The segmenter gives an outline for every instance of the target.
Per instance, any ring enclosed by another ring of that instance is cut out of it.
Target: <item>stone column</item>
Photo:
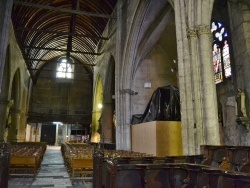
[[[11,22],[11,14],[12,10],[13,0],[1,0],[0,3],[0,92],[1,94],[2,86],[3,74],[4,66],[6,55],[6,50],[8,45],[9,35],[9,30]]]
[[[18,134],[17,138],[18,142],[24,142],[26,139],[26,131],[27,117],[25,113],[23,112],[21,112],[20,115],[20,123],[18,129]]]
[[[7,127],[7,120],[9,112],[9,108],[11,104],[10,105],[10,101],[0,101],[0,127],[1,127],[0,132],[0,141],[1,141],[5,140],[5,142],[7,138],[5,134],[7,130],[6,125]]]
[[[8,131],[9,131],[8,134],[8,141],[13,142],[17,142],[18,126],[19,128],[20,120],[20,110],[12,110],[10,111],[11,115],[11,126]]]
[[[39,128],[39,123],[36,123],[34,128],[35,130],[34,129],[35,137],[35,142],[38,142],[38,137],[37,139],[38,131],[37,131]]]
[[[205,144],[214,145],[219,145],[220,143],[219,127],[218,120],[217,98],[216,94],[216,90],[214,80],[214,76],[212,64],[212,56],[211,43],[212,45],[210,26],[208,25],[199,25],[198,27],[199,45],[199,49],[201,68],[201,72],[202,86],[201,90],[202,104],[203,122],[205,130],[204,133],[205,140]]]
[[[58,133],[59,123],[56,123],[56,127],[55,140],[55,146],[58,146]]]
[[[127,109],[126,102],[123,95],[120,95],[120,90],[124,87],[122,83],[123,83],[122,74],[123,76],[123,71],[124,67],[122,66],[124,59],[123,61],[124,55],[124,49],[125,45],[121,45],[121,44],[125,44],[126,36],[127,26],[124,22],[123,18],[127,16],[126,13],[126,7],[125,1],[118,1],[117,4],[117,32],[116,49],[117,53],[116,54],[115,78],[115,88],[116,98],[115,102],[117,107],[121,108],[120,109],[116,108],[116,117],[117,121],[116,130],[116,149],[130,150],[131,149],[130,136],[130,131],[128,136],[124,130],[127,126],[131,126],[126,124],[126,119],[125,112]]]
[[[176,28],[176,33],[178,53],[178,66],[179,80],[179,84],[181,103],[181,110],[182,118],[181,116],[182,126],[182,136],[183,154],[187,155],[188,154],[195,154],[195,150],[194,127],[194,120],[193,97],[192,92],[193,92],[191,72],[191,68],[192,62],[190,62],[190,48],[189,42],[187,37],[188,33],[187,34],[186,12],[184,1],[178,0],[174,3]]]
[[[113,108],[112,103],[105,103],[103,104],[102,115],[102,142],[107,143],[113,143]]]
[[[200,68],[201,70],[200,64],[198,50],[198,36],[197,29],[195,28],[190,28],[187,30],[188,36],[187,34],[190,46],[190,63],[192,82],[192,94],[193,112],[193,116],[194,120],[191,132],[195,136],[193,137],[194,141],[194,144],[192,150],[195,152],[192,154],[199,154],[200,152],[200,145],[205,143],[204,142],[204,138],[203,131],[204,131],[202,119],[202,113],[201,108],[202,110],[201,91],[201,83]],[[190,113],[189,111],[188,114]]]

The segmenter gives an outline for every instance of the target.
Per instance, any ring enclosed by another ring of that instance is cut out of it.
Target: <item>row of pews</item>
[[[217,167],[221,169],[228,170],[237,171],[239,172],[250,173],[250,147],[248,146],[214,146],[204,145],[202,146],[201,147],[201,152],[205,157],[204,162],[203,160],[202,164],[214,167]]]
[[[134,155],[128,156],[124,156],[117,154],[109,155],[107,156],[101,148],[94,150],[94,175],[93,184],[95,188],[152,188],[150,187],[159,188],[173,188],[192,187],[201,188],[207,187],[218,188],[226,187],[229,188],[236,188],[240,187],[245,188],[250,188],[250,166],[248,165],[250,160],[249,156],[250,147],[236,146],[207,146],[201,146],[202,155],[184,156],[159,157]]]
[[[93,155],[97,145],[93,144],[68,142],[66,143],[61,144],[61,150],[65,165],[67,168],[69,174],[72,181],[79,180],[93,179],[94,158]],[[131,152],[120,150],[115,150],[108,148],[110,149],[103,149],[102,151],[104,152],[105,158],[112,157],[124,157],[128,156],[133,157],[145,157],[149,156],[149,155],[136,152]]]
[[[211,146],[207,145],[201,146],[201,155],[157,157],[143,153],[110,149],[106,149],[98,145],[82,143],[62,143],[61,149],[65,164],[72,180],[83,179],[89,179],[93,180],[93,187],[98,188],[152,188],[150,187],[159,188],[172,188],[193,187],[200,188],[208,187],[219,188],[223,187],[232,188],[237,188],[239,187],[246,188],[250,187],[250,147],[244,146]],[[5,159],[9,161],[9,175],[12,176],[16,175],[20,176],[36,176],[40,167],[46,147],[46,143],[36,142],[25,142],[21,143],[11,143],[7,153],[11,154]],[[6,170],[8,166],[4,164],[2,159],[1,168]]]
[[[10,155],[9,172],[9,176],[31,176],[36,177],[40,168],[41,163],[43,159],[43,157],[47,147],[47,143],[43,142],[14,142],[10,144]]]
[[[62,143],[61,146],[61,150],[65,165],[72,181],[74,181],[78,179],[92,179],[93,165],[93,149],[94,149],[92,145],[83,143],[74,143],[68,142],[66,143]]]

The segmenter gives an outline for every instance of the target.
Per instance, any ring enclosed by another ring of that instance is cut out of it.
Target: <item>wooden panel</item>
[[[150,123],[136,124],[132,126],[132,151],[140,152],[141,153],[145,153],[149,154],[156,155],[156,127],[154,126],[152,126],[151,121]]]
[[[132,151],[133,151],[150,154],[161,157],[162,156],[173,156],[182,155],[182,151],[181,122],[169,121],[152,121],[154,122],[149,122],[138,124],[132,125]]]
[[[171,121],[157,121],[156,127],[157,127],[156,132],[157,152],[157,156],[177,156],[182,155],[182,146],[181,127],[181,122]]]

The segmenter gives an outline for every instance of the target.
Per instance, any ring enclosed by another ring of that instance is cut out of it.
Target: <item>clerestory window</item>
[[[66,58],[61,58],[59,63],[57,63],[57,70],[56,77],[58,78],[73,79],[74,71],[74,67],[72,63],[73,60],[71,59],[67,60]]]
[[[231,77],[231,64],[230,51],[230,47],[228,43],[228,33],[226,28],[219,22],[212,22],[211,29],[211,30],[213,37],[213,63],[215,79],[215,83],[217,84],[223,82],[224,79]]]

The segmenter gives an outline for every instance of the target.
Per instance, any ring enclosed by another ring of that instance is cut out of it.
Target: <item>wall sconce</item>
[[[100,109],[104,106],[100,103],[98,105],[99,110]]]
[[[148,89],[151,88],[151,82],[145,82],[144,84],[144,88]]]

